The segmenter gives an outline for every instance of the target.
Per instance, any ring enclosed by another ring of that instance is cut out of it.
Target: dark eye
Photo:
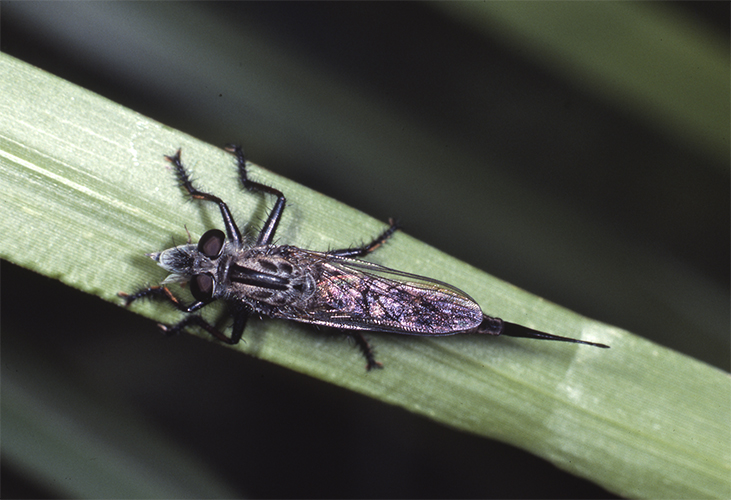
[[[208,274],[200,274],[192,277],[190,281],[190,290],[193,296],[196,300],[206,302],[211,300],[214,292],[214,280],[212,276]]]
[[[198,251],[207,257],[214,259],[220,255],[222,250],[225,238],[223,231],[216,229],[212,229],[203,234],[198,244]]]

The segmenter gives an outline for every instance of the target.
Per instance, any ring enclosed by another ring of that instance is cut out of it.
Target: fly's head
[[[216,284],[219,266],[219,260],[226,244],[226,237],[224,232],[216,229],[205,232],[197,244],[188,244],[178,246],[148,255],[167,271],[171,273],[162,283],[182,283],[189,282],[191,292],[195,299],[202,302],[209,302],[217,296]]]

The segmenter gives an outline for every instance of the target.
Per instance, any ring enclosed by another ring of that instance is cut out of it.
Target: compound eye
[[[198,244],[198,251],[208,258],[215,259],[219,257],[221,253],[225,239],[225,235],[222,230],[212,229],[203,234]]]
[[[214,278],[209,274],[200,274],[192,277],[190,281],[190,290],[194,298],[199,301],[206,302],[210,301],[212,298],[214,290]]]

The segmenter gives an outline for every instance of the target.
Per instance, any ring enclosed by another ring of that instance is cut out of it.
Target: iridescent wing
[[[317,274],[317,284],[314,294],[287,319],[343,329],[378,331],[414,335],[450,335],[475,330],[482,323],[483,315],[479,305],[465,293],[448,284],[428,278],[391,269],[369,262],[308,251]]]

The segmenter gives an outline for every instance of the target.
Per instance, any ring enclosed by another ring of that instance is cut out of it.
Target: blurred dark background
[[[496,21],[479,30],[440,4],[400,3],[67,3],[3,2],[0,23],[1,50],[211,144],[243,143],[250,160],[383,220],[397,215],[408,233],[475,266],[552,301],[729,370],[729,157],[697,141],[680,139],[661,124],[654,126],[638,104],[613,99],[557,64],[543,64]],[[2,331],[26,332],[22,339],[2,335],[5,360],[11,347],[63,365],[77,377],[94,376],[96,385],[123,395],[167,435],[195,453],[237,490],[254,497],[608,497],[608,492],[511,447],[454,431],[394,408],[255,359],[242,360],[239,354],[193,337],[166,339],[156,333],[153,322],[4,262],[2,266]],[[673,2],[655,6],[660,13],[724,38],[728,57],[729,9],[728,2]],[[23,467],[3,459],[2,497],[55,497],[65,492],[34,481]],[[136,350],[121,346],[116,338],[132,336]],[[597,35],[611,39],[613,27]]]

